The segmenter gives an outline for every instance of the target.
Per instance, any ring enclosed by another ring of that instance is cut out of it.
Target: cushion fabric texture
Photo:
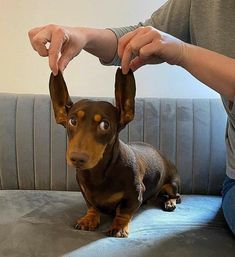
[[[100,227],[95,232],[75,230],[73,226],[77,218],[85,214],[86,205],[80,192],[39,191],[17,190],[1,190],[0,195],[0,256],[11,257],[25,257],[29,256],[48,257],[62,256],[71,257],[106,257],[110,256],[114,257],[125,256],[133,257],[144,256],[148,257],[155,256],[167,257],[171,256],[210,257],[214,256],[233,257],[235,252],[235,241],[224,220],[221,208],[221,198],[217,196],[187,195],[182,196],[182,203],[177,205],[175,212],[165,212],[152,203],[143,205],[134,217],[130,225],[130,233],[128,238],[114,238],[106,237],[105,232],[111,224],[112,219],[108,216],[102,216]]]
[[[131,141],[142,141],[152,144],[177,166],[181,179],[181,185],[182,203],[177,205],[175,212],[165,212],[154,203],[150,202],[142,206],[134,216],[130,225],[130,233],[128,238],[116,238],[106,237],[105,232],[111,224],[113,218],[103,215],[98,229],[93,232],[74,230],[75,220],[86,213],[86,205],[76,181],[74,169],[67,166],[65,157],[67,146],[66,132],[63,127],[56,124],[48,95],[28,95],[0,93],[0,252],[0,257],[56,257],[60,256],[73,257],[118,257],[122,256],[135,257],[235,257],[235,240],[224,219],[221,207],[221,190],[225,174],[225,144],[224,140],[226,123],[226,114],[220,99],[174,99],[136,98],[135,119],[120,133],[120,137],[124,142]],[[99,98],[95,100],[106,100],[114,103],[113,98]],[[74,102],[80,98],[73,98]]]

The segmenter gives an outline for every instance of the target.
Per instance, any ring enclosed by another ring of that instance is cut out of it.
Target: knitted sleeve
[[[191,0],[169,0],[161,7],[152,14],[150,18],[143,22],[140,22],[136,25],[117,28],[107,28],[113,31],[118,39],[127,33],[136,29],[141,26],[151,26],[157,29],[172,35],[186,42],[190,41],[189,25],[190,23],[190,10]],[[106,63],[100,60],[102,64],[107,65],[116,65],[116,66],[120,65],[120,59],[116,53],[114,59],[110,63]]]

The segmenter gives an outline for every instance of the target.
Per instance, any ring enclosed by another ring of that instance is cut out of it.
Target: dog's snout
[[[77,166],[81,166],[87,163],[89,159],[89,157],[86,153],[82,153],[72,152],[70,155],[70,159],[72,163],[73,163]]]

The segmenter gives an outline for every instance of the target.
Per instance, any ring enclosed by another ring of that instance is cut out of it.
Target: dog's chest
[[[119,204],[123,198],[124,194],[125,193],[121,191],[117,192],[108,192],[92,191],[92,192],[85,189],[84,190],[84,195],[89,203],[94,207],[104,213],[111,213],[115,212],[116,209]]]
[[[123,198],[124,196],[124,191],[118,188],[114,187],[112,187],[112,184],[107,181],[105,181],[102,183],[98,185],[94,185],[88,177],[85,178],[81,177],[77,177],[77,179],[84,197],[89,204],[102,212],[107,213],[111,213],[115,211],[118,205]]]

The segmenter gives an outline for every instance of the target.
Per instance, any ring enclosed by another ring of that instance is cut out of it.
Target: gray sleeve
[[[118,28],[108,28],[113,31],[118,39],[127,33],[136,29],[141,26],[151,26],[156,28],[162,31],[172,35],[186,42],[190,41],[189,25],[190,21],[189,22],[190,12],[191,0],[169,0],[161,7],[152,14],[151,17],[144,22],[141,22],[137,25]],[[120,59],[116,53],[116,55],[113,60],[109,63],[105,63],[100,60],[102,64],[107,65],[113,65],[117,66],[120,65]]]
[[[229,118],[233,121],[234,126],[235,128],[235,98],[234,96],[234,101],[232,102],[227,99],[227,98],[221,95],[221,98],[224,106]]]
[[[190,12],[191,0],[171,0],[169,1],[168,1],[161,7],[151,15],[150,19],[148,19],[142,24],[145,26],[152,26],[156,28],[161,31],[165,32],[186,42],[189,42],[190,40],[189,26],[190,22]]]
[[[233,102],[229,101],[229,100],[222,96],[221,96],[225,109],[228,115],[226,131],[225,135],[226,149],[226,173],[230,178],[235,179],[235,102]],[[235,101],[235,97],[234,100]]]
[[[117,39],[117,40],[127,33],[134,30],[139,27],[144,25],[141,23],[140,23],[137,25],[125,27],[115,28],[107,28],[112,31],[114,31],[112,32],[116,35]],[[116,54],[111,62],[108,63],[103,61],[104,60],[100,59],[101,64],[106,65],[112,66],[110,65],[116,66],[120,66],[121,62],[121,61],[117,53]]]

